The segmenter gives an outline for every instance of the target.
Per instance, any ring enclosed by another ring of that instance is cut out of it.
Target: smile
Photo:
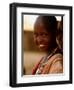
[[[40,44],[39,47],[44,47],[45,45],[44,44]]]

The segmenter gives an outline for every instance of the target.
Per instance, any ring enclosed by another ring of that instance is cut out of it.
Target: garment
[[[33,69],[32,73],[33,75],[36,74],[51,74],[55,73],[53,74],[59,73],[63,73],[63,55],[61,53],[57,52],[57,49],[55,49],[51,54],[47,56],[46,59],[44,59],[45,57],[42,57],[40,61],[37,63]]]

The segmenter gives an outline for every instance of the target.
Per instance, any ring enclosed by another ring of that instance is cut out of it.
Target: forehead
[[[34,32],[46,32],[44,33],[48,32],[46,33],[50,32],[49,33],[51,32],[47,29],[50,29],[48,25],[46,25],[46,22],[45,24],[43,16],[39,16],[41,17],[38,17],[34,25]]]
[[[35,26],[39,25],[43,25],[43,21],[42,17],[38,17],[35,23]]]
[[[37,20],[34,27],[34,32],[41,32],[39,33],[45,32],[46,34],[47,31],[45,26],[41,18]]]

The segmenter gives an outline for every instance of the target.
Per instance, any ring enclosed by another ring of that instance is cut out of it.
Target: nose
[[[37,38],[37,42],[40,44],[43,43],[43,40],[42,36],[38,36]]]

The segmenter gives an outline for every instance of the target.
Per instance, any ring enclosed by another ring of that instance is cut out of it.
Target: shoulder
[[[63,61],[63,55],[59,53],[55,54],[50,58],[49,56],[48,60],[48,64],[51,64],[49,63],[53,64],[59,61]]]
[[[62,73],[63,71],[63,55],[59,53],[56,54],[51,57],[51,66],[49,72],[50,73]],[[49,61],[50,61],[50,60],[49,59]]]
[[[63,55],[59,53],[55,54],[50,58],[57,60],[58,59],[63,59]]]

